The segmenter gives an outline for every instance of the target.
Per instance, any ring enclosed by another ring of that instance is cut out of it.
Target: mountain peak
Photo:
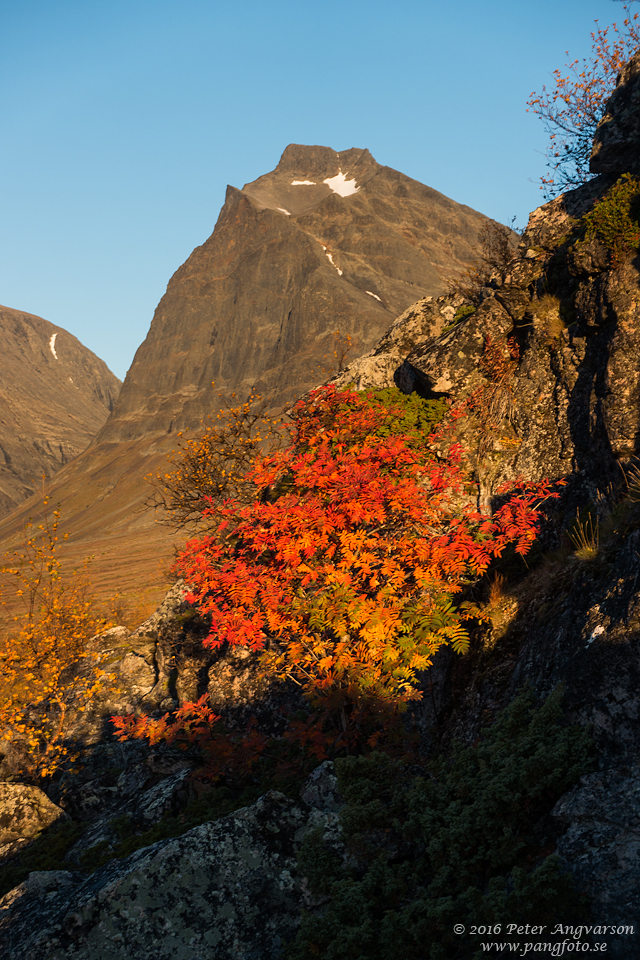
[[[384,169],[375,160],[367,149],[353,148],[340,153],[327,146],[291,144],[286,147],[276,168],[271,172],[244,186],[242,192],[251,198],[258,209],[269,208],[291,217],[307,213],[332,194],[345,198],[357,194],[363,185]]]
[[[356,172],[370,176],[379,170],[380,166],[367,148],[352,148],[342,152],[338,152],[329,147],[318,145],[289,144],[284,150],[274,173],[290,174],[294,177],[305,174],[316,181],[335,175],[341,167],[346,170],[353,168]]]
[[[408,306],[426,296],[436,296],[445,290],[444,277],[467,265],[474,256],[478,232],[486,218],[391,168],[378,164],[367,149],[355,148],[338,152],[328,147],[290,144],[276,168],[239,190],[231,186],[213,233],[174,274],[157,309],[144,343],[139,347],[111,415],[87,450],[59,472],[51,491],[61,502],[69,530],[82,532],[82,538],[140,537],[140,550],[148,551],[153,521],[140,513],[139,504],[149,495],[143,476],[164,468],[164,454],[179,444],[178,433],[186,429],[199,430],[203,419],[221,408],[218,392],[244,399],[254,387],[276,411],[328,378],[347,342],[356,357],[372,349],[389,326]],[[49,329],[43,347],[49,366],[62,364],[64,341],[61,333],[53,343],[59,363],[49,347],[55,328]],[[115,592],[123,581],[111,580]],[[124,566],[116,575],[125,578]]]

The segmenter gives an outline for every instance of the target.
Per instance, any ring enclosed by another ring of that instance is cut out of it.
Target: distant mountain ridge
[[[0,305],[0,341],[2,345],[2,375],[0,379],[0,516],[5,515],[38,489],[43,474],[50,477],[87,446],[113,409],[121,383],[103,362],[67,331],[37,316]]]

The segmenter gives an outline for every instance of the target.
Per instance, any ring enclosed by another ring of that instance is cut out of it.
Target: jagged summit
[[[266,207],[295,217],[311,211],[332,194],[343,197],[353,196],[369,181],[384,168],[377,163],[368,150],[355,148],[339,153],[327,147],[291,144],[286,148],[276,169],[243,187],[241,192],[250,197],[259,209]]]
[[[100,440],[129,440],[194,426],[216,405],[216,390],[246,394],[255,386],[277,406],[290,402],[325,378],[335,331],[351,336],[356,354],[368,350],[402,311],[422,296],[442,293],[447,277],[471,261],[482,215],[375,161],[368,150],[354,148],[340,153],[323,146],[289,145],[276,169],[239,189],[230,186],[213,235],[196,250],[172,278],[127,377],[116,409],[101,434]]]

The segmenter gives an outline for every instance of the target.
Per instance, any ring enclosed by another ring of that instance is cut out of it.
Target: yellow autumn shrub
[[[69,722],[85,711],[106,675],[97,665],[83,671],[82,662],[87,656],[87,641],[110,625],[96,611],[96,601],[92,598],[86,560],[82,571],[63,572],[59,551],[67,537],[59,534],[60,511],[48,512],[49,497],[44,497],[44,520],[37,526],[31,521],[26,525],[23,544],[6,555],[0,567],[0,608],[4,614],[0,633],[0,739],[11,743],[15,772],[37,777],[48,777],[69,757],[70,747],[66,735]]]

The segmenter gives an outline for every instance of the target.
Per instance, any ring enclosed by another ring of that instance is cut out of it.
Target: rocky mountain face
[[[155,313],[148,335],[137,353],[112,416],[99,435],[98,442],[126,441],[196,425],[216,406],[217,389],[245,397],[254,386],[275,408],[293,400],[325,378],[323,371],[333,365],[334,331],[351,337],[355,356],[371,348],[397,315],[422,296],[442,293],[445,279],[473,260],[477,233],[486,218],[375,160],[367,150],[353,149],[339,153],[327,147],[289,145],[275,170],[238,189],[230,186],[213,234],[175,273]]]
[[[104,363],[67,331],[37,316],[0,306],[0,337],[3,347],[2,377],[0,384],[0,518],[40,488],[43,474],[50,477],[87,447],[114,408],[122,384]]]
[[[640,55],[625,71],[595,141],[592,182],[534,211],[516,256],[468,303],[462,295],[424,296],[407,307],[377,342],[332,381],[362,389],[395,386],[430,397],[447,397],[463,411],[458,431],[483,511],[499,502],[501,484],[517,478],[567,480],[529,569],[507,557],[484,601],[487,618],[477,629],[465,657],[442,650],[424,680],[424,698],[409,711],[425,752],[476,741],[481,727],[528,682],[542,698],[562,683],[567,721],[591,727],[594,744],[593,768],[552,809],[551,846],[591,904],[591,917],[611,958],[640,958],[640,864],[637,857],[640,783],[640,483],[634,465],[640,442],[640,257],[635,246],[613,247],[590,214],[607,210],[629,157],[640,155]],[[35,870],[0,902],[0,928],[14,960],[148,956],[282,957],[282,942],[296,932],[302,908],[322,912],[327,899],[314,900],[296,854],[304,837],[317,828],[337,857],[345,857],[339,814],[342,804],[330,764],[321,765],[295,801],[273,791],[243,808],[114,860],[122,817],[137,830],[183,815],[201,787],[185,754],[148,751],[139,742],[116,744],[105,735],[104,722],[111,713],[169,710],[205,692],[233,730],[245,724],[249,712],[276,716],[287,690],[258,683],[253,653],[201,650],[197,618],[191,620],[178,584],[157,613],[134,632],[118,629],[95,639],[93,650],[117,676],[118,697],[99,696],[74,728],[89,754],[74,786],[50,784],[47,797],[13,783],[0,792],[0,849],[8,859],[26,851],[38,830],[55,820],[85,825],[84,835],[71,843],[57,869]],[[318,167],[286,168],[282,179],[264,178],[248,187],[268,217],[309,216],[295,205],[298,187],[322,190],[321,202],[341,202],[323,188],[345,183],[353,168],[329,170],[318,160]],[[134,401],[126,399],[131,433],[140,428]],[[21,824],[19,831],[5,827],[2,809]],[[89,873],[101,853],[108,861]],[[10,776],[10,750],[1,773]],[[399,853],[384,847],[385,858]]]

